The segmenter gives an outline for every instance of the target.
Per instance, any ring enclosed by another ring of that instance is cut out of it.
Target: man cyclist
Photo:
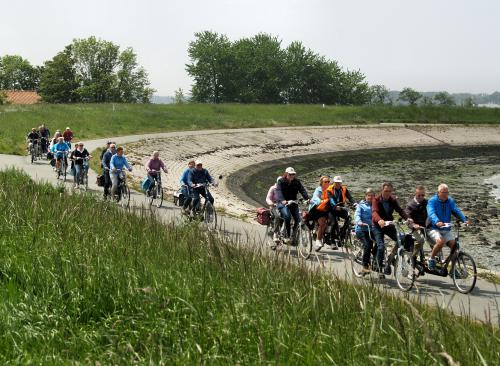
[[[111,143],[108,149],[104,152],[103,157],[101,160],[101,165],[103,169],[104,185],[104,199],[106,199],[110,194],[110,189],[112,185],[110,173],[110,163],[112,156],[116,154],[116,145],[113,143]]]
[[[41,137],[41,148],[44,153],[46,153],[48,148],[48,144],[50,137],[50,132],[48,128],[46,127],[44,123],[43,123],[39,126],[38,130]]]
[[[322,176],[319,181],[319,186],[315,190],[313,194],[310,202],[309,211],[310,216],[312,220],[318,223],[318,228],[316,234],[315,246],[315,250],[318,251],[323,247],[323,238],[327,225],[330,206],[327,190],[330,184],[330,179],[326,176]]]
[[[404,219],[408,219],[408,216],[400,206],[398,200],[393,194],[393,185],[389,182],[384,182],[382,186],[382,190],[380,194],[373,198],[372,205],[373,234],[377,243],[377,258],[379,271],[382,269],[385,250],[384,236],[386,235],[396,242],[397,240],[397,233],[396,228],[392,225],[388,226],[384,225],[386,221],[393,221],[393,212],[395,211]],[[385,278],[384,274],[389,276],[391,273],[391,265],[398,248],[395,245],[389,256],[384,269],[384,273],[380,273],[379,278]]]
[[[132,171],[132,168],[128,162],[124,154],[124,150],[122,146],[121,146],[116,149],[116,153],[111,157],[109,166],[110,168],[110,173],[111,181],[112,185],[111,190],[112,197],[115,197],[116,195],[119,182],[119,174],[121,173],[122,169],[126,168],[130,171]]]
[[[146,162],[145,167],[148,175],[148,179],[152,182],[151,183],[146,193],[149,196],[154,186],[155,182],[158,178],[160,173],[160,168],[166,173],[168,172],[166,167],[163,161],[159,157],[159,151],[154,151],[150,159]]]
[[[28,149],[31,151],[30,149],[35,148],[35,145],[37,145],[40,139],[40,135],[37,131],[36,128],[32,128],[30,132],[28,133],[26,138],[28,143]]]
[[[340,233],[347,229],[346,226],[347,222],[348,212],[344,208],[348,200],[351,204],[355,203],[349,191],[346,186],[342,184],[342,178],[339,176],[335,176],[333,180],[333,184],[329,186],[327,190],[327,194],[330,204],[330,213],[329,217],[333,224],[332,232],[335,233],[336,239],[339,240],[340,238]],[[339,231],[338,220],[339,217],[343,219],[344,223],[341,229]],[[332,241],[332,249],[338,249],[334,241]]]
[[[64,138],[63,137],[59,137],[57,143],[52,146],[51,151],[54,155],[56,160],[56,170],[57,172],[60,168],[62,158],[64,158],[65,162],[65,166],[67,167],[67,155],[70,150],[70,147],[64,142]]]
[[[426,233],[427,213],[427,208],[428,200],[425,198],[426,194],[426,190],[424,186],[418,185],[415,190],[415,196],[406,204],[405,212],[412,221],[408,224],[412,231],[412,235],[415,239],[415,243],[413,253],[413,258],[420,254],[423,260],[423,245],[427,237]]]
[[[210,183],[216,186],[216,184],[214,180],[209,173],[207,169],[203,168],[203,163],[198,159],[195,163],[195,167],[189,171],[188,178],[188,185],[191,189],[192,195],[192,205],[193,211],[198,211],[200,202],[200,195],[209,200],[214,205],[214,199],[210,192],[205,190],[203,186],[199,187],[196,185]]]
[[[63,138],[64,136],[64,140],[71,148],[71,142],[73,138],[73,133],[69,127],[66,127],[65,131],[62,134]]]
[[[298,204],[290,204],[289,201],[297,201],[297,194],[300,192],[305,201],[309,199],[308,193],[303,186],[300,180],[296,179],[296,172],[291,166],[285,169],[285,174],[277,181],[277,193],[279,201],[278,204],[278,209],[282,218],[284,219],[286,232],[285,242],[290,242],[291,226],[291,218],[294,217],[294,233],[301,221]]]
[[[279,198],[277,194],[277,186],[278,182],[281,176],[277,178],[276,183],[271,186],[268,191],[266,198],[266,202],[268,206],[272,213],[273,221],[273,239],[274,243],[277,243],[279,239],[278,236],[279,228],[280,230],[281,218],[279,212],[277,208],[277,204],[279,203]]]
[[[442,249],[445,244],[453,249],[455,245],[455,238],[450,227],[446,224],[451,222],[451,216],[452,214],[457,217],[467,225],[470,223],[469,221],[457,206],[453,198],[449,196],[449,187],[445,184],[440,184],[438,187],[438,193],[429,200],[427,206],[427,213],[431,223],[431,229],[429,233],[430,237],[435,243],[432,249],[431,256],[428,261],[428,266],[429,270],[435,271],[437,262],[436,260],[436,256]]]
[[[84,165],[84,161],[90,159],[91,156],[86,148],[84,148],[84,142],[80,142],[76,144],[76,147],[72,154],[73,162],[74,160],[75,174],[75,178],[78,187],[82,182],[83,171],[85,168],[88,172],[88,164]]]
[[[192,160],[188,162],[188,166],[183,173],[180,179],[181,188],[181,192],[184,196],[184,200],[182,210],[183,208],[184,213],[189,214],[189,206],[191,202],[192,199],[191,194],[191,190],[190,188],[188,179],[190,171],[195,168],[195,162],[196,161]]]

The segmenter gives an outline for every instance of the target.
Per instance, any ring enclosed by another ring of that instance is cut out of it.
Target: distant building
[[[24,91],[10,90],[6,90],[5,93],[7,97],[7,103],[20,105],[21,104],[25,105],[34,104],[41,102],[41,98],[39,94],[35,91]]]

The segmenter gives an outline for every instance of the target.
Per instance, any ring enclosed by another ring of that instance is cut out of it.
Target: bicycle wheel
[[[396,279],[398,286],[401,290],[406,292],[410,290],[413,286],[415,278],[415,274],[413,262],[412,255],[411,253],[401,249],[395,259],[394,270]]]
[[[362,242],[356,237],[352,241],[352,245],[347,248],[348,254],[349,259],[351,263],[352,273],[353,271],[354,276],[360,278],[364,276],[363,270],[363,259],[364,247]]]
[[[209,230],[215,230],[217,227],[217,216],[216,211],[214,207],[211,202],[207,200],[204,206],[203,213],[203,218],[204,222]]]
[[[120,197],[119,201],[122,207],[125,208],[129,208],[130,202],[130,191],[127,185],[125,184],[124,183],[121,187],[120,193]]]
[[[66,164],[64,160],[64,157],[61,162],[61,166],[62,172],[61,174],[63,175],[63,181],[66,182],[67,176],[67,171]]]
[[[304,259],[308,259],[311,255],[312,251],[312,238],[311,231],[304,225],[299,225],[297,231],[297,251],[299,256]]]
[[[82,186],[83,184],[83,188],[86,192],[88,189],[88,172],[86,171],[84,171],[83,175],[83,179]]]
[[[464,252],[460,252],[453,262],[451,270],[451,275],[454,284],[457,289],[460,293],[466,294],[472,291],[475,286],[477,278],[477,270],[476,265],[472,257],[468,254]]]
[[[163,190],[161,184],[157,184],[156,188],[155,203],[155,204],[157,208],[161,208],[162,207],[163,199]]]
[[[34,148],[31,148],[31,162],[33,165],[35,158],[35,153]]]

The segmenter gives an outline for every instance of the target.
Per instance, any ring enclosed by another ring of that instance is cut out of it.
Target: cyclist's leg
[[[420,254],[423,248],[423,243],[424,245],[425,240],[424,236],[421,230],[414,230],[412,234],[415,240],[414,247],[412,255],[415,258]]]
[[[299,225],[301,221],[300,212],[298,205],[295,204],[288,207],[294,220],[294,225],[293,227],[295,233]]]
[[[397,239],[397,231],[395,227],[393,226],[388,226],[381,230],[385,233],[384,234],[391,238],[394,242],[395,243],[389,255],[388,254],[388,259],[386,265],[387,271],[385,272],[389,272],[390,268],[390,267],[393,263],[393,262],[398,250]]]
[[[76,164],[74,165],[75,169],[75,180],[77,184],[80,184],[82,180],[82,165]]]
[[[111,182],[112,184],[111,189],[111,193],[113,197],[115,194],[116,196],[119,183],[119,175],[116,173],[110,173]]]
[[[183,186],[182,189],[182,193],[184,196],[183,210],[189,208],[189,206],[192,200],[192,194],[187,186]]]
[[[192,189],[192,206],[193,210],[199,210],[200,198],[201,191],[200,188],[196,188]]]
[[[357,238],[363,243],[363,263],[362,263],[364,267],[369,267],[370,259],[371,254],[373,245],[373,241],[370,239],[368,231],[364,232],[366,231],[357,230],[356,233]]]
[[[210,191],[207,191],[207,197],[204,197],[210,201],[213,206],[214,203],[214,199]]]
[[[287,206],[282,205],[279,207],[279,211],[282,218],[285,222],[286,236],[288,237],[290,236],[291,226],[291,214]]]
[[[282,219],[279,210],[275,207],[273,207],[272,211],[274,219],[273,222],[273,233],[277,234],[279,231],[282,223]]]
[[[377,262],[379,269],[381,269],[383,265],[384,256],[385,252],[384,233],[383,232],[378,226],[379,225],[374,225],[373,230],[372,232],[376,242],[377,246]]]
[[[104,181],[104,195],[105,197],[109,195],[110,193],[110,188],[112,185],[110,174],[111,173],[107,170],[105,170],[103,171]]]

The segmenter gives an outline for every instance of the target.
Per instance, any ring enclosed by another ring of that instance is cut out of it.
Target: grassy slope
[[[401,363],[427,365],[444,362],[443,351],[462,364],[481,364],[481,357],[490,365],[500,360],[500,334],[498,328],[485,326],[426,307],[414,306],[398,298],[387,297],[370,287],[354,287],[298,266],[254,253],[250,253],[201,235],[194,227],[164,227],[146,212],[138,217],[87,196],[69,196],[48,185],[36,185],[24,175],[11,171],[0,173],[0,310],[0,363],[56,364],[73,362],[117,364],[145,363],[188,364],[244,364],[267,363],[290,364],[386,364]]]
[[[198,104],[176,105],[138,105],[116,104],[106,104],[96,105],[86,104],[79,105],[0,106],[0,153],[22,154],[24,150],[23,138],[31,127],[37,126],[42,122],[46,122],[52,133],[69,125],[75,133],[77,139],[84,139],[149,132],[222,128],[257,127],[299,125],[327,125],[349,123],[409,122],[481,123],[500,123],[500,109],[448,107],[387,107],[381,106],[345,107],[329,107],[325,108],[315,105],[206,105]]]

